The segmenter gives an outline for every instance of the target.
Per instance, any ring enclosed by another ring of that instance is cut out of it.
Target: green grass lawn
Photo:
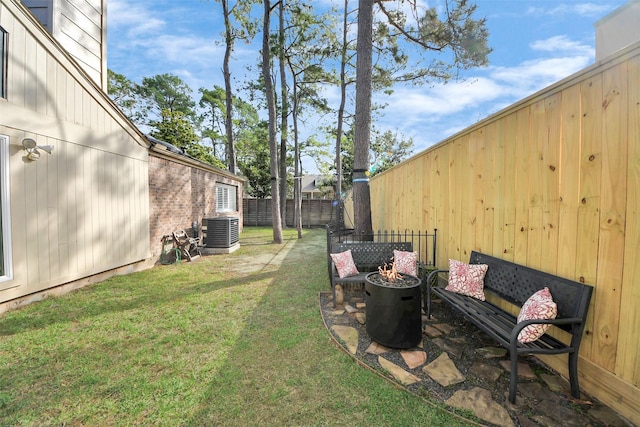
[[[318,291],[328,290],[324,229],[307,231],[301,240],[295,230],[284,230],[286,245],[271,245],[272,230],[264,228],[246,228],[241,237],[241,248],[232,254],[202,257],[195,262],[155,267],[147,271],[113,278],[61,297],[51,298],[0,316],[0,426],[127,426],[138,425],[251,426],[255,425],[286,426],[333,425],[364,426],[443,426],[462,425],[461,421],[361,367],[335,346],[322,322],[318,305]],[[265,259],[275,261],[264,266]]]

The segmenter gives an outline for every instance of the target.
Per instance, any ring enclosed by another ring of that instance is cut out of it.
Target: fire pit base
[[[379,273],[372,273],[366,276],[365,290],[366,310],[366,331],[372,340],[388,347],[405,349],[417,346],[422,338],[421,293],[421,280],[416,277],[412,277],[415,281],[415,285],[400,287],[391,287],[377,284],[368,277]]]

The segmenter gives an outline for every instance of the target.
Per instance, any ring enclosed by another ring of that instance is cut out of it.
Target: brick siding
[[[201,236],[202,219],[220,216],[235,216],[240,219],[239,224],[243,224],[242,211],[243,183],[239,180],[235,180],[226,176],[151,155],[149,159],[150,230],[150,249],[153,257],[159,257],[162,250],[162,237],[176,230],[183,229],[192,234],[192,223],[195,219],[198,223],[198,232]],[[215,211],[216,186],[217,182],[237,186],[237,205],[238,211],[219,214]]]

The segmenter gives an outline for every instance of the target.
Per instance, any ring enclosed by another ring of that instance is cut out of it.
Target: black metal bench
[[[413,251],[413,246],[411,242],[385,242],[359,241],[357,242],[346,242],[332,243],[330,253],[338,253],[351,250],[354,262],[360,274],[344,278],[340,278],[333,260],[329,256],[329,262],[330,280],[333,293],[334,307],[336,304],[336,285],[348,283],[364,283],[366,274],[376,270],[381,266],[392,261],[394,250],[405,251]],[[418,261],[418,271],[425,271],[419,269],[422,262]]]
[[[510,353],[511,371],[509,393],[509,401],[515,404],[517,381],[517,355],[534,354],[544,354],[548,355],[568,353],[568,366],[571,394],[576,398],[580,397],[578,378],[578,354],[593,288],[590,286],[477,252],[471,252],[470,264],[485,264],[489,266],[484,279],[484,290],[486,296],[492,295],[518,307],[522,306],[530,296],[539,290],[548,287],[558,310],[556,319],[540,321],[530,320],[517,323],[517,317],[488,301],[483,301],[448,291],[442,286],[432,287],[432,278],[437,280],[436,274],[449,270],[436,270],[430,273],[426,281],[427,288],[426,301],[427,316],[431,317],[431,297],[432,293],[448,304],[507,349]],[[524,327],[534,323],[546,323],[551,324],[571,334],[571,341],[567,344],[548,334],[531,343],[521,344],[517,339],[519,333]]]

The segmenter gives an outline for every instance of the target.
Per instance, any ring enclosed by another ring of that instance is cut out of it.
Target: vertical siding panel
[[[56,101],[57,93],[58,69],[58,64],[51,56],[47,54],[46,59],[46,81],[45,100],[46,108],[44,114],[50,117],[56,117],[57,113]]]
[[[47,62],[48,54],[41,45],[37,44],[35,51],[35,74],[32,79],[36,92],[36,111],[44,115],[47,115],[47,107],[50,97],[48,91],[48,87]]]
[[[24,47],[24,83],[24,106],[31,110],[36,110],[37,106],[37,88],[38,84],[37,67],[37,44],[31,35],[27,33],[24,39],[25,44]]]
[[[542,99],[531,106],[531,131],[529,143],[529,159],[530,163],[529,176],[529,195],[528,199],[529,219],[528,243],[527,248],[526,264],[534,268],[543,270],[546,268],[542,266],[542,255],[544,242],[543,235],[543,211],[546,203],[543,182],[545,178],[543,173],[544,165],[544,148],[546,147],[548,136],[548,131],[545,120],[545,105],[546,99]]]
[[[515,192],[514,202],[515,208],[515,225],[514,262],[521,264],[526,264],[527,260],[527,251],[529,231],[529,176],[530,162],[529,147],[530,141],[529,134],[530,120],[529,116],[530,110],[529,106],[517,111],[516,134],[516,153],[515,184],[514,188]]]
[[[602,126],[602,120],[601,107],[603,92],[601,75],[580,83],[581,95],[581,141],[582,139],[580,170],[580,205],[578,209],[578,235],[581,236],[576,251],[576,275],[581,282],[596,285],[589,312],[581,347],[581,354],[590,360],[594,350],[595,334],[595,312],[593,308],[598,298],[598,287],[596,280],[598,264],[592,260],[597,260],[599,237],[600,198],[600,185],[602,170],[602,146],[601,142]]]
[[[425,187],[423,183],[424,175],[423,171],[424,165],[422,161],[416,159],[411,162],[411,176],[405,173],[403,174],[404,186],[411,195],[411,205],[409,210],[398,209],[404,211],[406,220],[403,224],[408,224],[408,227],[402,227],[403,229],[416,230],[424,228],[422,205],[422,192]],[[402,226],[403,222],[398,225]]]
[[[576,256],[578,233],[576,218],[580,202],[579,197],[579,183],[581,158],[580,139],[580,86],[574,85],[562,92],[562,107],[561,111],[562,131],[559,143],[560,157],[558,165],[559,185],[560,190],[559,197],[557,231],[558,229],[557,275],[576,280]]]
[[[66,166],[74,172],[69,174],[67,184],[64,188],[65,194],[68,201],[67,208],[67,237],[69,249],[67,262],[70,274],[77,275],[81,270],[79,266],[79,257],[87,250],[80,246],[81,240],[79,237],[83,231],[82,211],[83,201],[87,201],[85,195],[82,191],[83,187],[83,170],[81,162],[83,151],[80,147],[74,144],[66,144],[67,155]],[[88,243],[86,246],[91,247]]]
[[[64,106],[64,112],[65,114],[64,119],[69,122],[73,123],[76,105],[74,102],[75,98],[75,90],[76,83],[74,78],[65,71],[66,81],[66,91],[63,95]]]
[[[38,259],[38,281],[45,282],[51,279],[49,261],[51,250],[51,244],[48,233],[49,228],[48,191],[47,183],[48,181],[48,174],[50,166],[49,161],[45,154],[36,162],[30,162],[27,166],[35,167],[33,171],[36,177],[35,186],[31,187],[37,199],[35,210],[27,211],[27,214],[32,215],[37,219],[36,236],[31,242],[39,249],[31,253],[31,256]],[[44,141],[44,137],[39,137],[35,139],[41,143]]]
[[[493,124],[494,131],[488,133],[489,137],[488,142],[490,146],[495,147],[493,154],[493,181],[492,196],[493,202],[492,206],[494,217],[494,223],[492,239],[492,256],[505,257],[505,207],[504,209],[505,201],[505,137],[504,130],[505,120],[504,118]]]
[[[463,169],[468,169],[465,160],[464,151],[468,152],[467,142],[470,137],[466,136],[458,138],[453,144],[452,154],[449,158],[449,171],[451,179],[449,189],[449,195],[452,199],[451,208],[451,212],[449,221],[451,228],[446,231],[449,236],[449,258],[464,260],[463,250],[465,243],[463,239],[463,235],[466,229],[463,231],[464,226],[462,220],[463,213],[462,208],[464,188],[468,186],[464,179]]]
[[[457,172],[461,178],[462,184],[458,190],[461,196],[461,214],[462,234],[461,239],[462,243],[461,247],[463,260],[468,260],[471,249],[476,247],[475,224],[476,220],[475,189],[476,184],[475,179],[474,161],[477,154],[477,140],[478,136],[476,132],[471,132],[471,134],[463,137],[464,142],[461,161],[459,164],[459,169]]]
[[[555,93],[545,99],[545,121],[547,125],[547,137],[544,141],[542,170],[543,176],[542,184],[544,184],[543,193],[544,194],[542,232],[543,230],[541,262],[542,269],[553,273],[557,273],[559,228],[558,226],[559,218],[560,188],[559,188],[561,136],[562,98],[561,93]]]
[[[76,169],[72,162],[73,157],[69,156],[69,148],[70,144],[59,141],[56,145],[56,157],[58,157],[58,170],[57,174],[58,178],[57,183],[56,196],[59,201],[58,211],[59,253],[60,277],[68,277],[70,273],[69,259],[70,255],[70,238],[69,233],[70,212],[73,207],[71,197],[73,192],[69,190],[72,182],[72,178],[75,174]],[[74,251],[77,248],[73,247]]]
[[[502,245],[501,249],[503,253],[501,256],[508,260],[513,261],[515,249],[516,223],[515,194],[515,188],[516,182],[515,177],[517,137],[517,115],[512,113],[507,116],[503,119],[503,126],[500,138],[504,150],[502,171],[503,175],[501,191],[503,195],[503,200],[502,205],[503,215],[502,224],[504,228],[503,230]]]
[[[479,236],[484,253],[495,254],[494,242],[495,228],[497,224],[496,217],[497,194],[496,193],[496,177],[499,175],[496,170],[495,157],[497,133],[497,124],[494,122],[488,125],[483,136],[481,150],[481,157],[482,163],[480,171],[481,171],[482,191],[477,199],[479,203],[478,207],[482,210],[483,218],[481,226],[481,233]]]
[[[430,221],[427,225],[431,229],[437,228],[439,231],[446,230],[451,230],[451,221],[449,189],[450,185],[449,180],[449,154],[451,151],[451,145],[449,144],[433,153],[432,158],[434,161],[435,174],[433,170],[426,172],[430,174],[431,190],[431,196],[429,200],[430,205],[429,209]],[[447,234],[441,234],[438,238],[436,251],[438,266],[442,267],[446,266],[445,259],[448,253],[451,253],[450,241],[445,238],[443,242],[442,236],[447,236]]]
[[[44,186],[47,190],[47,221],[50,252],[49,262],[50,268],[50,278],[55,278],[60,277],[60,254],[59,215],[62,200],[58,196],[58,190],[57,192],[59,178],[58,173],[60,167],[59,163],[63,160],[56,151],[56,155],[46,155],[49,169],[48,174],[48,178]],[[47,139],[46,144],[55,145],[62,145],[54,143],[57,141]]]
[[[603,149],[602,168],[600,238],[598,257],[597,287],[596,292],[598,296],[594,306],[594,314],[596,321],[596,350],[593,355],[593,360],[600,366],[612,372],[614,371],[618,336],[619,312],[610,308],[620,306],[620,284],[622,280],[622,263],[624,255],[624,237],[626,198],[626,169],[620,165],[627,165],[627,116],[625,112],[628,107],[628,100],[626,66],[622,64],[603,73],[604,95],[602,106],[603,121],[602,136]]]
[[[67,116],[66,112],[67,84],[68,83],[67,74],[63,68],[60,64],[56,64],[56,72],[55,95],[55,109],[54,113],[57,117],[61,119]]]

